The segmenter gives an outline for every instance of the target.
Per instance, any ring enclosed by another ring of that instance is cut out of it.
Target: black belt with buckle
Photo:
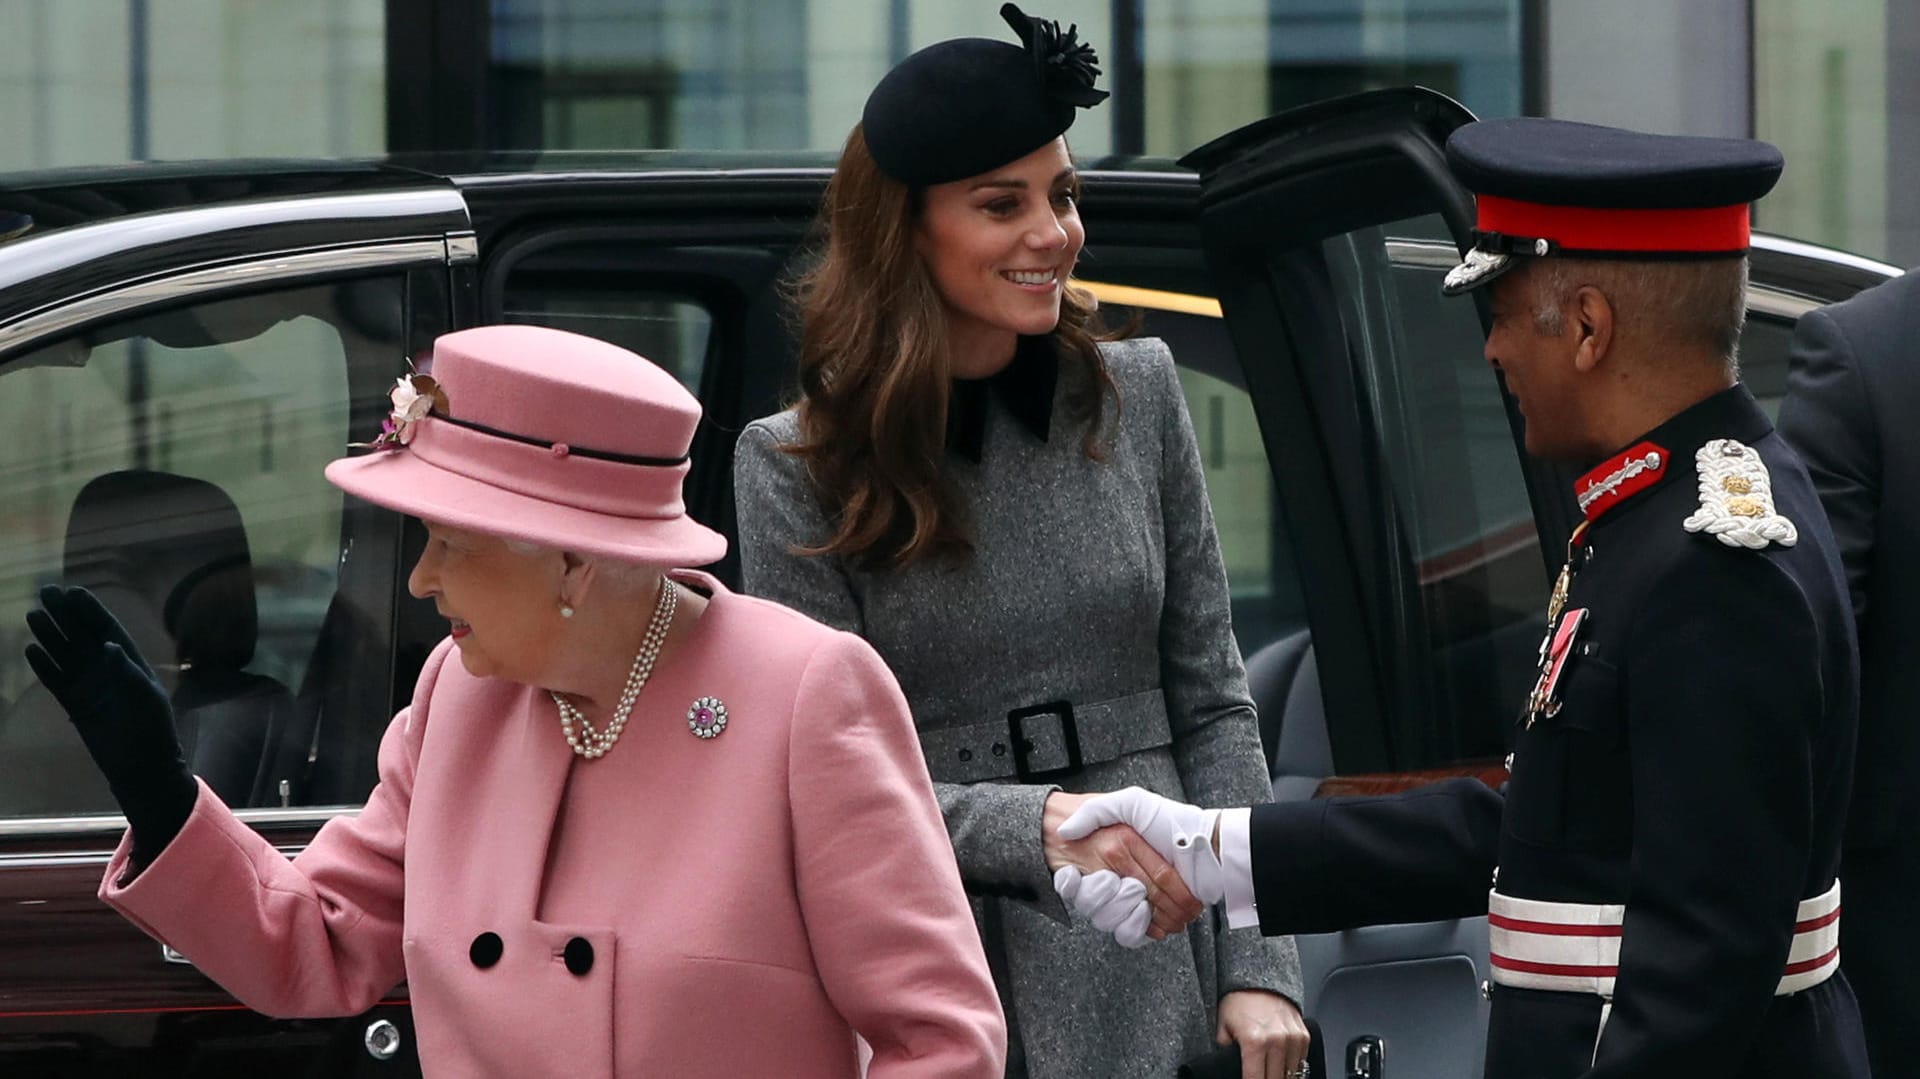
[[[1171,744],[1163,691],[1158,688],[1089,705],[1058,701],[1013,708],[1001,719],[918,732],[932,778],[937,782],[967,783],[1012,778],[1022,782],[1042,782],[1075,774],[1088,765],[1102,763],[1124,755]]]

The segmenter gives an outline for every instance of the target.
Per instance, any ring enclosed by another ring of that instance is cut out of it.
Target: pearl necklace
[[[648,680],[671,625],[677,606],[677,590],[671,581],[663,577],[659,597],[640,649],[635,657],[616,707],[604,731],[596,731],[579,709],[559,694],[549,691],[557,706],[562,730],[569,745],[576,754],[587,759],[599,758],[611,749],[624,730],[637,697]]]

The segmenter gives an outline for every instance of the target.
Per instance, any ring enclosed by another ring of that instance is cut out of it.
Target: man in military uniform
[[[1206,811],[1131,789],[1092,801],[1061,829],[1062,836],[1127,822],[1163,851],[1205,901],[1225,900],[1230,921],[1278,934],[1489,914],[1494,980],[1485,1074],[1496,1079],[1589,1077],[1866,1076],[1857,1005],[1838,965],[1839,863],[1857,713],[1857,652],[1838,551],[1805,468],[1736,378],[1734,356],[1744,311],[1750,203],[1771,188],[1783,164],[1774,147],[1752,141],[1655,136],[1537,118],[1467,124],[1448,141],[1449,165],[1478,198],[1476,246],[1446,280],[1449,294],[1488,286],[1494,322],[1485,349],[1524,414],[1528,451],[1588,468],[1574,488],[1584,514],[1549,602],[1537,682],[1514,725],[1510,777],[1501,793],[1464,778],[1401,794]]]

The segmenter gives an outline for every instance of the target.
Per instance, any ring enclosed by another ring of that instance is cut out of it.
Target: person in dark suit
[[[1858,996],[1875,1074],[1906,1075],[1920,1058],[1920,968],[1920,928],[1906,906],[1920,890],[1920,807],[1909,778],[1920,764],[1920,662],[1900,623],[1900,597],[1920,597],[1920,563],[1907,553],[1920,541],[1920,464],[1920,431],[1911,420],[1920,407],[1920,273],[1910,273],[1801,318],[1794,340],[1786,399],[1780,411],[1780,432],[1804,458],[1840,546],[1858,629],[1862,669],[1858,758],[1843,858],[1848,903],[1841,938],[1845,968]]]
[[[1202,900],[1225,900],[1230,924],[1291,933],[1488,914],[1493,977],[1485,1074],[1494,1079],[1867,1076],[1858,1009],[1839,963],[1840,861],[1858,705],[1858,657],[1839,554],[1807,470],[1736,376],[1735,355],[1744,313],[1750,202],[1771,189],[1783,162],[1764,142],[1648,135],[1561,121],[1517,118],[1462,126],[1448,141],[1449,165],[1478,198],[1476,246],[1445,281],[1450,294],[1489,285],[1493,321],[1485,352],[1519,403],[1529,452],[1587,468],[1574,487],[1583,516],[1549,601],[1537,683],[1514,722],[1508,781],[1499,792],[1464,778],[1401,794],[1206,811],[1136,789],[1095,798],[1062,826],[1063,836],[1126,822],[1168,857]]]

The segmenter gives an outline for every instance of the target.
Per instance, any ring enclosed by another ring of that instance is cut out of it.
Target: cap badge
[[[1511,259],[1508,254],[1485,251],[1477,247],[1467,251],[1462,262],[1448,272],[1443,282],[1443,290],[1450,292],[1464,290],[1485,279],[1495,275],[1506,268]]]
[[[710,740],[720,735],[728,724],[728,715],[726,707],[720,699],[705,695],[692,703],[687,714],[689,730],[693,735],[704,740]]]
[[[1790,547],[1798,541],[1797,529],[1793,522],[1776,512],[1771,496],[1770,474],[1757,453],[1737,440],[1721,439],[1708,442],[1696,453],[1700,501],[1699,509],[1682,522],[1687,532],[1706,532],[1727,546],[1760,549],[1774,543]]]

